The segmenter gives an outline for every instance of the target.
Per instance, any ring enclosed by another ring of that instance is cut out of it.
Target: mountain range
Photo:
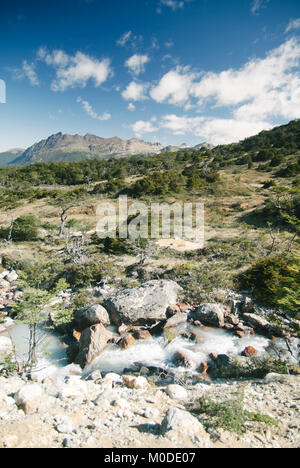
[[[39,162],[51,162],[74,161],[97,159],[117,158],[136,155],[143,156],[148,156],[165,152],[191,149],[212,148],[213,146],[207,143],[203,143],[190,148],[186,143],[179,146],[164,146],[159,143],[152,143],[134,138],[129,140],[123,140],[117,137],[107,138],[103,138],[90,134],[86,134],[85,136],[64,134],[60,132],[50,136],[46,139],[40,141],[25,150],[19,149],[10,150],[4,153],[0,153],[0,166],[15,165],[27,165]]]

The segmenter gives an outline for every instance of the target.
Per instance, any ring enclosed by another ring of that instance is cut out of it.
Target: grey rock
[[[105,326],[110,326],[110,321],[109,316],[105,308],[99,304],[95,304],[89,306],[82,309],[77,310],[74,315],[75,322],[75,326],[76,330],[81,331],[92,326],[92,325],[101,324]]]
[[[139,325],[152,324],[158,321],[166,320],[166,312],[169,305],[177,302],[177,294],[181,288],[176,282],[169,280],[154,280],[145,283],[139,287],[131,289],[126,289],[111,296],[105,300],[104,305],[109,313],[112,322],[117,325],[123,324]]]
[[[157,419],[159,417],[160,413],[158,409],[154,407],[146,407],[144,411],[143,416],[147,419]]]
[[[255,314],[246,313],[242,315],[245,322],[251,324],[259,332],[267,336],[272,336],[272,335],[280,337],[284,335],[282,330],[279,326],[272,324],[265,319],[265,318]]]
[[[300,383],[300,379],[299,376],[288,375],[272,373],[270,373],[265,376],[264,381],[265,384],[276,383],[285,384],[289,384],[293,383],[298,384]]]
[[[176,314],[171,317],[167,320],[165,325],[163,326],[163,330],[167,330],[167,329],[175,327],[187,321],[187,316],[186,314],[181,312],[177,312]]]
[[[15,394],[14,399],[16,404],[19,408],[24,410],[25,413],[29,413],[35,410],[40,401],[43,394],[43,389],[40,385],[36,384],[26,384]]]
[[[59,420],[57,425],[56,426],[57,433],[58,432],[62,434],[68,434],[72,433],[73,429],[72,421],[66,416],[61,417],[57,418]]]
[[[225,315],[228,311],[227,307],[221,303],[208,303],[201,306],[193,313],[194,319],[198,320],[205,325],[215,326],[220,328],[224,327],[225,323]]]
[[[186,433],[195,434],[200,437],[209,438],[209,436],[206,432],[203,426],[197,418],[192,415],[187,411],[176,408],[169,408],[162,422],[161,427],[161,433],[164,434],[170,430],[174,431],[178,431]]]
[[[172,385],[168,385],[165,391],[171,399],[178,400],[185,400],[188,398],[188,394],[184,387],[181,386],[176,384],[170,384]]]
[[[242,313],[252,313],[254,310],[254,304],[253,300],[249,297],[245,297],[241,305],[241,309]]]
[[[94,382],[100,381],[102,380],[102,376],[100,370],[96,370],[92,372],[84,379],[90,381],[96,381]]]
[[[10,283],[16,281],[18,279],[18,275],[13,269],[12,271],[5,275],[4,278],[4,279]]]

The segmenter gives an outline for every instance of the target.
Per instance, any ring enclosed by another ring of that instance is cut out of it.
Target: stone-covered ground
[[[242,381],[225,381],[205,382],[189,387],[153,383],[150,378],[107,374],[104,378],[96,370],[86,382],[78,376],[71,376],[60,382],[47,379],[42,383],[23,380],[19,376],[0,377],[0,448],[51,447],[160,448],[174,447],[179,448],[238,448],[296,448],[300,446],[300,378],[295,376],[282,376],[275,374],[270,374],[262,380]],[[243,433],[239,435],[220,428],[213,428],[210,419],[203,415],[199,417],[186,411],[186,402],[195,402],[203,395],[215,401],[229,401],[235,393],[242,389],[245,393],[245,410],[266,415],[275,420],[278,425],[269,425],[264,422],[247,422],[243,428]]]

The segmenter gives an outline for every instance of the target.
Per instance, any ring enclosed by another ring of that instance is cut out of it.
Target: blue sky
[[[50,2],[35,0],[2,0],[0,20],[0,79],[6,83],[6,103],[0,103],[0,152],[14,147],[26,147],[58,131],[74,134],[92,133],[103,137],[118,136],[125,139],[136,137],[165,144],[195,144],[206,141],[216,144],[237,141],[265,129],[300,117],[300,0],[109,0],[54,0]],[[0,83],[0,101],[3,100],[3,88]]]

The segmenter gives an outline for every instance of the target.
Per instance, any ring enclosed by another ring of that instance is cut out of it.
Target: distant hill
[[[4,166],[8,165],[22,154],[23,154],[24,150],[25,149],[21,149],[15,148],[2,153],[0,153],[0,166]]]
[[[193,149],[186,145],[165,147],[159,143],[152,143],[134,138],[129,140],[123,140],[117,137],[107,138],[103,138],[90,134],[84,136],[64,134],[60,132],[47,138],[33,145],[24,151],[19,152],[15,157],[3,159],[3,165],[27,165],[39,162],[67,162],[97,159],[118,158],[136,155],[145,156],[153,155],[168,151],[176,151],[186,149]],[[197,145],[197,149],[203,146],[210,147],[206,143]]]

